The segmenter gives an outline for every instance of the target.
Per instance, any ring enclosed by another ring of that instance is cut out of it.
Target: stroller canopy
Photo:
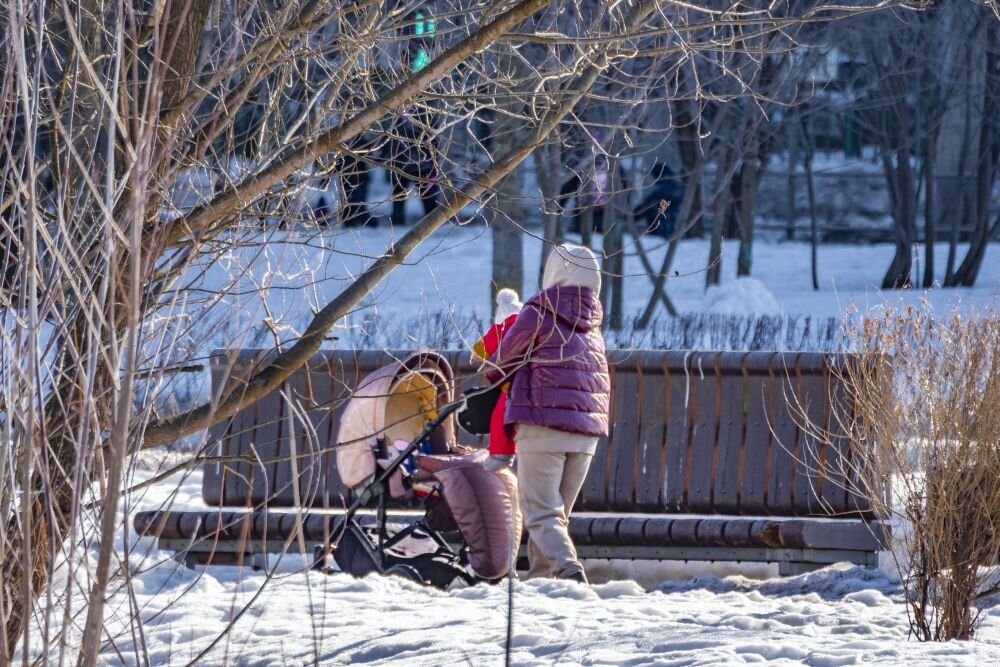
[[[345,485],[355,489],[368,481],[376,472],[376,462],[373,452],[382,438],[390,443],[398,440],[409,441],[417,437],[427,421],[436,416],[436,410],[452,401],[453,374],[450,365],[442,356],[432,352],[419,352],[395,361],[377,370],[363,379],[345,407],[338,429],[337,468]],[[456,441],[454,418],[449,417],[430,435],[434,454],[445,454],[451,452]]]

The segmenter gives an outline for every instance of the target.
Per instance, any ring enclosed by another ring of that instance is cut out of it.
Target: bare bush
[[[835,405],[834,414],[865,464],[852,471],[877,513],[899,524],[892,537],[892,552],[902,575],[912,632],[922,642],[972,638],[980,619],[975,602],[985,591],[990,569],[1000,556],[1000,369],[1000,315],[991,311],[971,317],[955,313],[940,319],[926,306],[899,311],[889,309],[848,332],[858,353],[857,363],[845,365],[836,371],[845,382],[851,400]]]

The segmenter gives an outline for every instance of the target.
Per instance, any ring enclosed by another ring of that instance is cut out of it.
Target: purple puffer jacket
[[[505,377],[512,377],[505,417],[506,424],[530,424],[567,432],[599,437],[608,435],[608,414],[610,395],[610,382],[603,338],[600,329],[603,313],[599,298],[589,288],[576,286],[556,286],[543,291],[527,302],[489,361],[492,368],[486,376],[493,384]]]

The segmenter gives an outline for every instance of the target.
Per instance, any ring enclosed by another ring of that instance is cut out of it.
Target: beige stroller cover
[[[363,379],[346,406],[340,421],[337,439],[337,468],[345,484],[354,489],[369,481],[376,472],[376,460],[373,454],[381,438],[390,444],[397,440],[410,441],[418,436],[428,420],[436,417],[436,410],[452,401],[453,375],[449,364],[442,356],[432,352],[419,352],[397,360],[377,370]],[[431,436],[433,454],[448,454],[453,450],[456,440],[454,418],[448,418]]]

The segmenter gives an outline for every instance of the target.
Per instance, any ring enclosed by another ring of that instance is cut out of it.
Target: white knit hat
[[[577,286],[586,287],[596,293],[600,293],[601,283],[601,271],[599,262],[593,251],[586,247],[572,244],[561,244],[552,248],[545,265],[542,281],[542,289],[546,289],[556,286]]]
[[[498,291],[496,298],[496,304],[497,306],[494,319],[494,323],[501,323],[509,317],[520,312],[523,306],[516,291],[509,288],[504,288]]]

